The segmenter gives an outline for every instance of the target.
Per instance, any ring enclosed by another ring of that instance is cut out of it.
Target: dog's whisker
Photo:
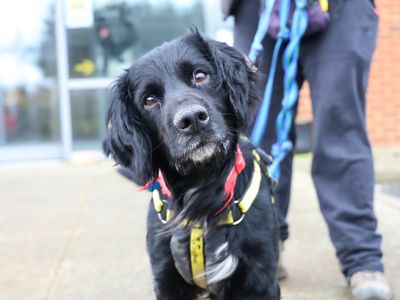
[[[152,152],[153,152],[159,148],[164,144],[166,143],[162,140],[161,140],[159,144],[156,146],[152,148]]]
[[[236,117],[236,115],[231,113],[222,113],[221,115],[223,116]]]

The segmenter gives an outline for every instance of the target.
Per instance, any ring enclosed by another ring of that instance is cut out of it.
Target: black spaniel
[[[141,58],[118,79],[113,88],[113,97],[108,116],[108,134],[104,142],[104,151],[115,159],[117,163],[129,169],[133,180],[151,191],[153,196],[149,206],[148,221],[147,246],[151,261],[156,297],[160,300],[190,300],[204,297],[214,300],[256,300],[279,299],[279,287],[277,279],[278,243],[278,231],[273,198],[271,194],[271,181],[267,174],[268,158],[253,147],[240,133],[250,123],[259,104],[254,85],[256,80],[255,69],[243,54],[225,44],[204,38],[195,30],[187,35],[162,45]]]

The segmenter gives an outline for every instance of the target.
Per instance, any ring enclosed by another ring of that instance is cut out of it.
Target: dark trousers
[[[367,133],[365,117],[365,97],[371,61],[375,46],[378,19],[371,0],[330,0],[331,22],[326,30],[313,36],[303,39],[300,49],[299,66],[297,80],[300,87],[305,79],[309,84],[311,92],[313,113],[312,177],[316,188],[321,210],[329,229],[330,237],[334,245],[345,276],[350,276],[354,273],[361,270],[383,271],[381,244],[381,236],[376,233],[377,223],[373,208],[374,180],[373,160]],[[234,45],[247,54],[257,27],[260,0],[244,0],[240,5],[235,16]],[[282,163],[280,180],[275,192],[280,213],[280,226],[281,240],[288,239],[288,226],[286,219],[289,205],[293,155],[289,155]],[[267,128],[262,147],[269,153],[276,139],[275,130],[275,120],[280,110],[283,91],[283,75],[282,64],[278,63]],[[260,71],[259,90],[262,97],[266,81],[268,72],[275,42],[267,36],[264,41],[264,52],[258,67]],[[295,133],[293,129],[289,137],[295,143]]]

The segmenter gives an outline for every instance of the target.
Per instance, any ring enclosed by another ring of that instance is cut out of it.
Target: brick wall
[[[372,64],[367,97],[367,121],[370,139],[373,146],[396,147],[400,147],[400,2],[397,0],[376,0],[380,17],[377,47]],[[312,120],[312,114],[308,87],[306,84],[301,92],[299,106],[298,121],[301,122]]]

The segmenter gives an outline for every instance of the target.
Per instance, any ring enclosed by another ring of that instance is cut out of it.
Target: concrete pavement
[[[112,300],[146,300],[155,299],[152,291],[150,269],[145,249],[145,227],[146,211],[149,194],[136,192],[136,187],[118,175],[109,162],[77,166],[59,163],[31,166],[0,166],[0,300],[72,300]],[[283,260],[289,272],[289,277],[282,285],[284,298],[290,300],[351,300],[345,281],[340,273],[332,245],[329,240],[326,226],[319,211],[317,199],[308,173],[309,157],[301,157],[296,163],[292,205],[290,211],[291,238],[285,245]],[[385,236],[383,245],[387,274],[397,295],[400,295],[400,199],[377,190],[376,207],[379,220],[379,231]],[[383,158],[392,173],[390,182],[400,183],[400,161],[396,155]]]

